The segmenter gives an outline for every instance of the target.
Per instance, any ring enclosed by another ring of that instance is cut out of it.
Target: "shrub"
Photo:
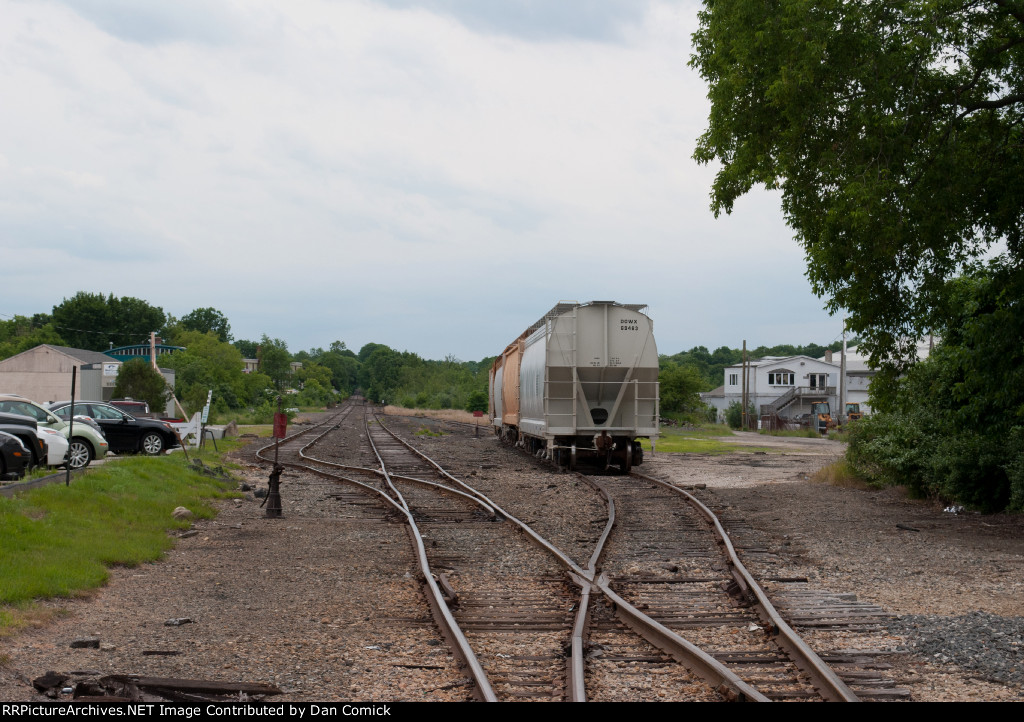
[[[731,429],[740,429],[743,421],[742,416],[742,403],[735,401],[730,404],[726,411],[726,420]],[[748,409],[748,418],[752,428],[756,428],[757,419],[756,410],[752,404]]]

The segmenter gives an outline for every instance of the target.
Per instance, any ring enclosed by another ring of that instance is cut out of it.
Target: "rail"
[[[764,622],[775,634],[775,641],[790,657],[800,670],[809,676],[820,694],[831,701],[857,702],[861,700],[783,619],[758,583],[754,580],[740,560],[728,535],[717,516],[693,495],[665,481],[637,472],[631,472],[632,476],[654,483],[683,496],[689,504],[695,508],[715,530],[715,534],[726,553],[731,572],[738,585],[751,593],[756,600],[755,607]]]

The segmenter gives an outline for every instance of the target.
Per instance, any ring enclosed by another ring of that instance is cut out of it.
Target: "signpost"
[[[212,388],[208,392],[207,402],[203,409],[201,416],[199,443],[199,447],[203,447],[205,444],[205,428],[208,421],[212,399]]]
[[[66,475],[66,486],[69,486],[71,474],[71,451],[74,439],[73,435],[75,400],[77,365],[72,367],[71,394],[71,402],[69,412],[69,423],[68,438],[69,444],[68,459]]]

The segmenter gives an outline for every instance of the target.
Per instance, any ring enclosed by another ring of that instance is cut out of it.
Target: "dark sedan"
[[[23,444],[19,438],[5,432],[0,431],[0,479],[7,480],[16,480],[22,478],[30,467],[32,457],[31,453]]]
[[[25,471],[30,471],[36,466],[47,464],[47,449],[45,444],[38,436],[36,431],[38,424],[33,418],[17,414],[0,412],[0,431],[4,432],[19,439],[29,454]]]
[[[139,419],[106,403],[90,401],[76,401],[74,407],[75,415],[88,416],[100,425],[112,452],[117,453],[131,453],[140,452],[151,455],[158,455],[169,449],[180,446],[174,428],[162,421],[150,419]],[[68,420],[71,408],[70,402],[61,402],[50,405],[49,410],[62,419]]]

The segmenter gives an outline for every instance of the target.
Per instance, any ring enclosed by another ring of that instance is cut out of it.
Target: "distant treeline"
[[[338,339],[326,347],[291,353],[285,341],[264,335],[258,340],[233,339],[228,318],[215,308],[198,308],[179,319],[141,299],[81,292],[53,307],[52,311],[0,322],[0,360],[45,343],[99,351],[119,346],[148,342],[150,331],[156,330],[166,344],[186,347],[186,351],[160,357],[161,365],[176,370],[176,395],[191,411],[204,405],[208,390],[214,390],[214,411],[254,410],[261,417],[273,411],[273,400],[282,390],[294,391],[287,405],[319,405],[360,391],[370,400],[414,408],[484,410],[487,404],[488,371],[495,357],[465,362],[448,355],[444,360],[428,360],[408,351],[399,351],[379,343],[367,343],[356,353]],[[721,385],[725,368],[742,362],[742,349],[721,347],[712,352],[700,345],[682,353],[660,356],[662,412],[667,413],[698,413],[704,410],[697,394]],[[818,358],[841,345],[837,342],[828,347],[819,345],[759,347],[748,351],[748,357],[805,355]],[[244,374],[242,358],[258,359],[257,372]],[[301,361],[303,367],[293,373],[291,362]]]
[[[44,343],[104,352],[111,348],[148,342],[151,331],[156,330],[164,343],[187,349],[160,358],[160,366],[176,370],[175,394],[190,412],[204,405],[209,390],[213,391],[214,412],[251,411],[260,419],[272,414],[277,394],[288,392],[288,406],[321,405],[360,391],[374,401],[424,408],[486,409],[488,371],[494,358],[465,362],[450,356],[441,361],[424,360],[416,354],[368,342],[356,353],[338,339],[326,347],[291,353],[285,341],[263,335],[259,340],[233,339],[227,317],[215,308],[199,308],[178,319],[141,299],[81,292],[53,307],[51,312],[0,320],[0,361]],[[244,374],[243,358],[257,360],[257,371]],[[294,361],[302,362],[302,368],[292,371]]]

